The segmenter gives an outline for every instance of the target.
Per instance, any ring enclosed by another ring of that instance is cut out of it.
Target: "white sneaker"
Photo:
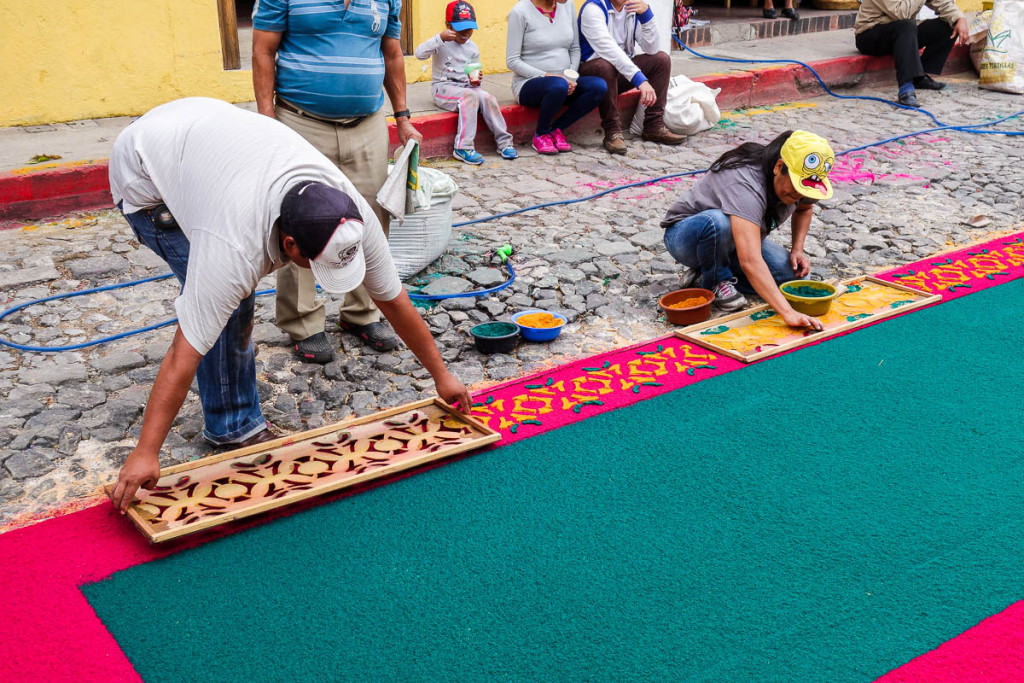
[[[714,304],[718,309],[727,312],[737,311],[747,306],[748,303],[746,299],[735,287],[737,280],[736,278],[731,278],[720,282],[712,289],[715,295]]]
[[[679,279],[679,288],[684,289],[694,287],[701,276],[701,272],[694,268],[683,266]]]

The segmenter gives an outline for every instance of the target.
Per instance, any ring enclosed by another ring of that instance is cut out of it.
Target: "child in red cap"
[[[501,158],[512,160],[518,156],[496,98],[481,87],[480,51],[470,38],[477,27],[474,8],[463,0],[455,0],[446,6],[446,29],[416,47],[415,56],[423,61],[432,57],[432,94],[436,105],[443,109],[458,112],[458,127],[456,135],[453,156],[467,163],[477,165],[485,160],[474,148],[478,112],[482,114],[485,122],[494,135]]]

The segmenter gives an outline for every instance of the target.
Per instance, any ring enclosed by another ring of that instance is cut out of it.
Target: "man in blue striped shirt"
[[[401,0],[258,0],[253,13],[253,82],[258,111],[293,128],[338,166],[376,212],[386,235],[388,219],[374,198],[386,178],[389,137],[382,108],[385,90],[394,109],[400,143],[423,137],[411,124],[406,104],[405,66],[401,46]],[[325,333],[324,305],[315,301],[315,284],[309,272],[291,265],[277,272],[277,323],[294,341],[297,354],[310,361],[326,363],[335,355]],[[362,287],[346,296],[339,311],[339,324],[377,350],[386,351],[397,347],[398,340],[380,319],[380,313]]]

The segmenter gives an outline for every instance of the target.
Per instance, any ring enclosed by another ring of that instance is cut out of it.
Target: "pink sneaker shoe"
[[[545,135],[535,135],[533,139],[532,145],[538,153],[548,155],[557,154],[559,150],[556,147],[551,135],[547,134]]]
[[[572,151],[572,148],[566,139],[563,133],[560,129],[554,129],[550,135],[553,141],[554,145],[558,152],[563,153]]]

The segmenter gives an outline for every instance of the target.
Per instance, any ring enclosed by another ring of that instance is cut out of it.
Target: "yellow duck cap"
[[[835,156],[827,140],[820,136],[806,131],[795,130],[781,148],[781,157],[787,166],[790,178],[795,189],[804,196],[815,200],[828,199],[833,196],[833,189],[828,177],[832,170],[835,160]]]

